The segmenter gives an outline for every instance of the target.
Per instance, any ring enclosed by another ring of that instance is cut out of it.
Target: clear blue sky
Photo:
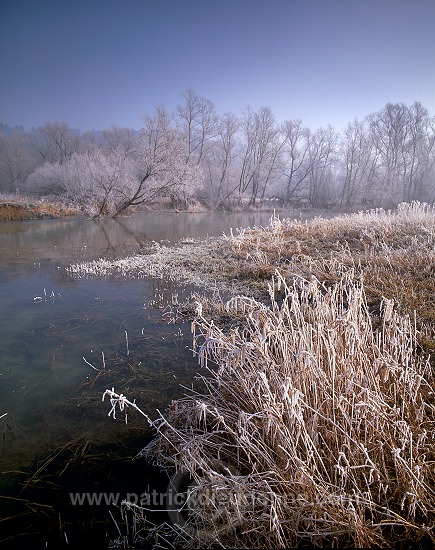
[[[26,130],[52,121],[64,121],[81,130],[109,128],[111,124],[139,128],[144,114],[161,104],[171,110],[182,102],[181,93],[189,87],[212,101],[220,114],[229,111],[239,115],[248,104],[252,107],[269,106],[278,120],[300,118],[312,129],[329,124],[339,129],[354,119],[379,110],[389,101],[409,104],[419,100],[435,116],[435,0],[0,0],[0,122],[24,126]]]

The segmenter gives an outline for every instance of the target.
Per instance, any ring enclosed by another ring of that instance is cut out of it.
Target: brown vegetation
[[[244,278],[264,272],[263,280],[270,277],[276,268],[288,277],[298,276],[309,278],[313,276],[329,285],[339,280],[345,271],[352,270],[363,279],[369,305],[374,314],[378,311],[383,298],[392,299],[402,313],[416,315],[417,324],[422,334],[422,341],[427,344],[427,351],[433,352],[435,348],[433,337],[435,326],[435,208],[419,203],[408,204],[404,203],[394,213],[380,210],[340,216],[330,219],[319,218],[303,223],[293,220],[281,220],[273,218],[268,228],[241,231],[235,236],[231,236],[228,242],[233,254],[237,255],[240,264],[232,266],[234,275]]]
[[[34,201],[30,202],[25,200],[21,201],[0,199],[0,221],[18,221],[35,219],[56,218],[79,215],[77,208],[71,208],[61,203],[41,201]]]
[[[433,366],[434,321],[435,209],[425,204],[402,204],[396,212],[373,211],[329,220],[317,219],[306,223],[272,218],[270,227],[242,230],[216,242],[222,279],[242,279],[251,289],[251,297],[237,295],[225,304],[225,323],[209,319],[202,304],[197,302],[193,327],[194,348],[201,366],[206,391],[189,392],[152,423],[158,435],[142,454],[176,473],[170,483],[181,493],[180,478],[185,480],[184,504],[172,514],[173,525],[151,529],[144,509],[129,503],[123,505],[135,514],[135,536],[172,536],[176,547],[249,547],[280,548],[304,545],[403,548],[408,544],[435,545],[435,382]],[[215,305],[215,311],[222,310],[224,303]]]
[[[13,203],[0,203],[0,221],[18,221],[22,220],[35,219],[36,217],[35,213],[30,207],[23,204]]]
[[[277,274],[271,285],[271,307],[245,297],[232,298],[227,306],[228,312],[243,313],[246,320],[242,327],[225,332],[200,315],[194,323],[194,341],[207,390],[204,394],[194,393],[174,403],[167,413],[154,423],[159,435],[142,453],[164,467],[172,466],[190,479],[190,494],[183,523],[172,526],[177,545],[194,548],[203,547],[285,548],[305,544],[321,547],[392,547],[406,541],[433,543],[435,480],[434,461],[435,415],[433,371],[428,360],[415,355],[416,330],[412,318],[399,315],[389,300],[382,301],[379,326],[374,325],[365,299],[364,286],[350,271],[328,289],[316,279],[295,278],[291,284]]]
[[[75,276],[117,276],[138,277],[151,276],[185,281],[206,289],[215,288],[234,294],[245,294],[267,302],[268,298],[267,285],[277,269],[284,277],[315,277],[326,284],[332,284],[340,279],[344,271],[351,269],[364,280],[367,300],[372,313],[378,312],[382,298],[394,300],[401,313],[416,314],[418,328],[423,332],[419,342],[425,343],[427,351],[433,351],[435,347],[433,336],[435,324],[435,208],[421,203],[403,204],[395,212],[376,210],[327,218],[320,217],[304,222],[294,219],[282,219],[272,215],[269,226],[240,229],[224,237],[197,242],[190,241],[176,247],[161,246],[156,243],[142,254],[118,260],[101,260],[72,265],[68,270]]]

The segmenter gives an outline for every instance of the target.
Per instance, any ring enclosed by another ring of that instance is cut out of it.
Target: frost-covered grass
[[[184,522],[158,527],[151,532],[156,541],[169,532],[178,547],[251,547],[282,548],[300,545],[400,548],[410,543],[435,544],[435,382],[433,361],[430,355],[434,348],[434,322],[435,210],[427,204],[401,205],[396,212],[373,211],[349,216],[300,222],[273,217],[268,228],[243,229],[208,244],[208,249],[180,262],[187,271],[197,272],[208,265],[222,285],[235,280],[248,287],[248,296],[235,296],[225,304],[226,323],[210,318],[198,302],[192,327],[195,352],[202,370],[206,392],[190,392],[152,422],[158,437],[142,453],[163,467],[180,472],[190,484],[190,497],[184,508]],[[149,534],[145,509],[126,503],[135,516],[136,536]],[[166,257],[170,265],[177,266],[182,254],[175,249]]]
[[[318,218],[304,223],[288,219],[273,218],[269,227],[238,231],[237,235],[230,235],[228,242],[231,249],[238,259],[238,273],[240,277],[270,277],[276,268],[288,277],[295,276],[310,277],[314,275],[320,280],[332,283],[340,278],[344,270],[353,269],[364,281],[368,301],[374,311],[379,309],[379,304],[383,297],[394,300],[402,312],[412,314],[415,310],[420,330],[430,351],[435,349],[433,334],[435,326],[435,207],[430,205],[417,203],[408,204],[404,203],[395,212],[387,212],[381,209],[328,219]]]
[[[379,323],[374,324],[366,300],[363,284],[350,271],[328,288],[315,279],[296,278],[290,283],[278,273],[269,286],[271,301],[269,306],[247,297],[235,297],[227,303],[227,313],[245,317],[244,323],[230,330],[220,328],[199,311],[193,324],[194,346],[201,366],[206,390],[173,402],[168,411],[152,423],[158,436],[142,453],[144,457],[182,473],[190,484],[190,496],[184,507],[184,519],[168,529],[176,547],[197,548],[286,548],[304,544],[320,547],[398,547],[404,542],[435,544],[435,449],[435,397],[434,374],[428,359],[415,353],[417,334],[412,318],[398,314],[391,300],[382,301]],[[134,512],[136,536],[146,536],[146,511],[128,503],[123,505]],[[169,533],[166,525],[151,531],[154,540]]]
[[[301,276],[308,278],[314,274],[319,280],[332,283],[340,278],[344,270],[351,269],[364,279],[368,302],[376,311],[383,297],[395,300],[402,312],[411,313],[415,310],[422,332],[430,332],[435,324],[435,208],[426,204],[401,204],[395,212],[387,212],[381,209],[333,218],[317,218],[305,222],[273,216],[268,227],[241,228],[221,238],[187,243],[174,247],[161,246],[157,243],[144,254],[111,261],[105,259],[72,265],[67,269],[74,277],[93,276],[141,277],[150,276],[192,283],[205,290],[216,287],[227,291],[247,294],[259,299],[267,299],[267,284],[277,268],[285,277]]]
[[[202,289],[209,289],[217,286],[220,290],[233,291],[248,291],[248,286],[240,284],[226,276],[227,267],[226,262],[221,253],[222,244],[215,238],[202,241],[190,241],[175,247],[165,246],[155,242],[144,254],[137,254],[126,258],[111,260],[101,258],[94,261],[77,263],[68,267],[67,271],[74,277],[114,277],[141,278],[150,276],[162,279],[181,282],[194,285]]]

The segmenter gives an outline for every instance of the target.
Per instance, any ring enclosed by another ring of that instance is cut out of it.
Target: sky
[[[139,129],[144,117],[161,104],[172,113],[183,101],[182,93],[189,89],[213,102],[218,114],[230,112],[240,116],[246,108],[270,107],[278,122],[300,118],[311,130],[330,124],[340,131],[350,122],[382,109],[387,102],[411,104],[418,100],[435,116],[435,0],[0,0],[0,121],[11,126],[22,125],[27,130],[52,122],[67,122],[71,127],[85,130],[110,128],[111,124]]]

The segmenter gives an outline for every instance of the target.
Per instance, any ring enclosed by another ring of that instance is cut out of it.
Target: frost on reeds
[[[320,236],[333,239],[332,244],[338,239],[349,237],[367,238],[376,237],[377,242],[383,238],[396,234],[406,228],[421,228],[433,240],[435,236],[435,205],[430,205],[426,203],[413,202],[399,204],[396,210],[392,211],[380,208],[371,210],[325,218],[319,217],[305,221],[289,218],[282,219],[274,214],[266,228],[258,227],[237,230],[236,235],[231,231],[226,240],[236,249],[244,250],[248,242],[252,250],[254,242],[260,245],[275,245],[276,248],[285,243],[288,236],[297,239],[316,238]]]
[[[435,205],[415,201],[410,203],[402,203],[398,205],[397,209],[385,211],[383,208],[379,208],[350,214],[345,214],[327,218],[319,217],[305,221],[289,218],[282,219],[274,214],[271,218],[267,228],[259,227],[238,230],[235,235],[231,230],[228,240],[236,247],[243,247],[244,242],[256,237],[260,231],[264,237],[267,232],[279,243],[279,239],[290,235],[304,237],[310,236],[314,237],[320,234],[326,237],[336,237],[355,234],[362,235],[377,234],[378,238],[390,234],[395,234],[400,229],[408,226],[424,228],[428,226],[433,237],[435,230]]]
[[[272,217],[268,226],[239,229],[224,237],[170,247],[161,246],[156,243],[143,254],[117,260],[104,259],[71,265],[67,270],[73,277],[92,277],[107,276],[139,278],[149,276],[192,284],[207,289],[215,287],[223,291],[247,294],[260,299],[265,297],[266,284],[277,268],[288,277],[296,275],[308,278],[313,274],[321,281],[337,282],[344,270],[351,268],[364,276],[366,292],[376,307],[383,296],[397,301],[405,312],[416,310],[421,330],[424,324],[435,326],[435,208],[426,203],[402,203],[395,211],[374,210],[329,218],[317,218],[307,221]],[[428,350],[433,347],[429,341]]]
[[[73,264],[66,268],[67,272],[72,276],[77,278],[86,277],[110,277],[133,278],[138,279],[151,276],[157,278],[191,284],[201,287],[211,287],[219,280],[219,289],[224,290],[242,290],[231,283],[226,284],[222,279],[222,264],[224,260],[215,239],[208,239],[201,241],[193,241],[175,246],[161,246],[157,243],[144,253],[120,259],[111,260],[102,258],[92,261]]]
[[[175,402],[154,424],[158,431],[156,438],[142,453],[162,466],[184,473],[191,482],[182,524],[172,526],[176,545],[187,547],[246,547],[281,548],[307,544],[315,546],[392,547],[404,541],[435,543],[435,381],[429,360],[415,354],[417,331],[411,318],[399,315],[392,302],[384,299],[376,326],[368,310],[363,284],[351,269],[334,285],[326,286],[313,277],[286,279],[277,272],[269,286],[271,306],[243,297],[233,297],[227,304],[228,313],[246,317],[245,323],[224,331],[200,313],[193,324],[194,349],[206,374],[202,376],[207,389],[202,395],[194,392]]]
[[[435,206],[414,202],[400,204],[395,211],[386,211],[379,209],[331,218],[317,218],[304,222],[288,219],[272,218],[268,227],[243,230],[226,238],[227,246],[238,259],[238,263],[233,269],[233,275],[245,278],[260,276],[263,280],[270,277],[276,268],[288,276],[296,275],[308,278],[313,274],[321,281],[335,282],[339,280],[344,269],[353,269],[364,277],[365,287],[369,302],[377,307],[382,297],[396,300],[403,312],[410,313],[415,310],[420,329],[427,332],[426,337],[435,325]],[[432,350],[434,342],[428,342],[427,349]]]

